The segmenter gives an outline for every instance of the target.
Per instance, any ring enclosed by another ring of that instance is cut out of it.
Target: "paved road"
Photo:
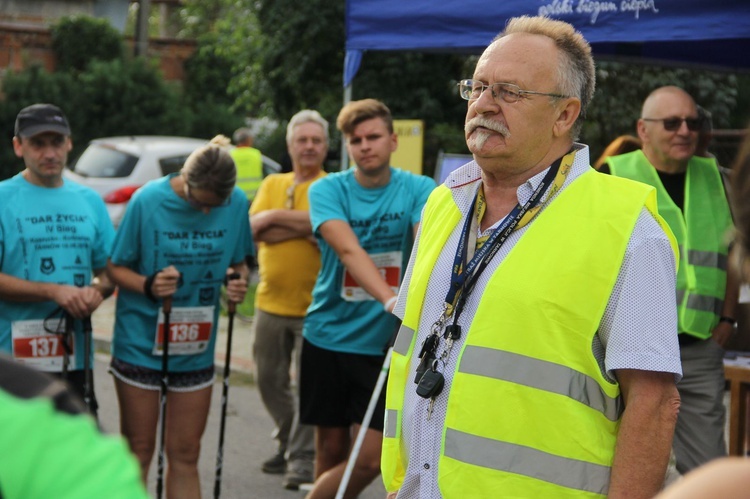
[[[281,475],[268,475],[260,471],[261,462],[273,453],[274,443],[271,439],[273,425],[261,403],[257,389],[242,376],[232,373],[230,385],[224,451],[224,464],[221,497],[228,499],[263,498],[298,499],[303,497],[303,492],[287,491],[281,487]],[[212,407],[202,445],[203,449],[199,466],[200,470],[203,498],[213,497],[215,466],[221,410],[220,403],[222,386],[220,382],[214,385]],[[100,406],[100,423],[106,431],[116,433],[119,429],[119,416],[112,377],[105,372],[110,356],[103,354],[97,354],[95,371],[96,393]],[[382,482],[378,477],[360,497],[364,499],[381,499],[386,496]],[[149,491],[154,494],[156,473],[155,458],[150,476]]]

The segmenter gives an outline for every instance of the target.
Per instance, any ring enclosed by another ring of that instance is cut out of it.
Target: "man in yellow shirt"
[[[325,175],[322,168],[328,149],[328,124],[316,110],[303,110],[293,116],[287,128],[287,144],[293,167],[293,172],[269,175],[262,183],[250,210],[251,225],[258,252],[260,281],[256,293],[253,353],[257,371],[256,379],[263,402],[277,427],[275,436],[278,440],[278,452],[263,464],[262,470],[267,473],[285,473],[283,484],[285,488],[295,490],[303,483],[313,482],[314,437],[312,427],[297,424],[297,402],[290,385],[290,365],[294,353],[294,372],[299,374],[299,356],[301,348],[303,320],[311,299],[311,294],[320,266],[320,253],[312,233],[307,192],[311,183]]]

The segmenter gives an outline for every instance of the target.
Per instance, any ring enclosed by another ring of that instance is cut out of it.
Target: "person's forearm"
[[[147,277],[140,274],[127,267],[114,264],[110,261],[107,267],[107,272],[112,282],[121,288],[134,292],[143,293],[144,285]]]
[[[274,226],[258,233],[255,237],[255,242],[262,242],[272,244],[286,241],[294,239],[304,239],[310,236],[311,234],[306,235],[301,235],[297,232],[284,227]]]
[[[625,401],[625,408],[619,430],[612,470],[608,499],[628,498],[632,499],[651,498],[659,492],[663,485],[669,458],[679,405],[679,396],[673,382],[663,382],[661,387],[647,391],[635,389]],[[654,375],[662,375],[672,377],[670,373],[654,373]]]
[[[29,281],[5,274],[0,273],[0,299],[12,302],[37,302],[53,300],[55,288],[59,287],[59,284]]]
[[[312,228],[308,212],[301,210],[287,210],[278,209],[274,210],[267,210],[252,216],[250,220],[254,238],[256,241],[272,243],[290,239],[309,237],[312,233]]]
[[[731,264],[727,271],[725,296],[724,299],[721,315],[727,317],[736,318],[736,311],[739,299],[740,278],[737,271]],[[737,250],[736,245],[731,248],[728,260],[733,262],[733,253]]]

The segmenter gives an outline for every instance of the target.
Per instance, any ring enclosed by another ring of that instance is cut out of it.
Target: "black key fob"
[[[430,367],[435,359],[434,355],[431,353],[425,353],[421,358],[421,360],[416,370],[414,381],[415,384],[419,383],[424,373],[430,369]]]
[[[424,340],[420,351],[419,358],[424,358],[426,353],[432,354],[435,350],[437,345],[438,337],[434,334],[430,334]]]
[[[461,335],[461,327],[457,324],[454,324],[446,326],[443,336],[446,339],[450,338],[451,340],[455,341],[459,339]]]
[[[419,396],[428,399],[434,398],[441,393],[444,385],[444,377],[440,372],[429,369],[424,373],[417,386],[416,392]]]

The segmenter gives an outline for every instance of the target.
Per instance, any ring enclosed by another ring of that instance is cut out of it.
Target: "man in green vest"
[[[236,146],[230,153],[235,162],[237,170],[237,178],[236,185],[245,192],[251,204],[263,179],[263,173],[262,156],[260,151],[253,147],[253,138],[252,131],[248,128],[238,128],[233,135],[233,140]]]
[[[427,497],[600,498],[652,498],[664,482],[679,402],[675,382],[681,377],[675,299],[677,246],[656,209],[656,189],[637,182],[599,174],[590,167],[587,145],[575,143],[596,82],[590,46],[570,24],[544,17],[515,17],[481,55],[471,78],[459,82],[459,94],[468,101],[464,135],[475,160],[453,172],[431,195],[423,211],[420,229],[394,311],[403,321],[394,345],[388,382],[381,467],[387,492],[398,499]]]
[[[703,123],[693,98],[679,87],[667,86],[653,91],[644,102],[640,118],[637,123],[637,132],[643,144],[643,150],[609,158],[609,170],[614,175],[629,178],[651,185],[657,189],[659,212],[669,225],[679,244],[681,256],[677,279],[678,330],[683,377],[677,387],[682,398],[673,444],[677,470],[683,474],[708,461],[726,454],[724,434],[725,411],[723,403],[724,376],[723,363],[723,347],[734,332],[738,287],[731,273],[727,273],[729,245],[727,237],[733,225],[723,182],[715,159],[695,156],[696,146]]]

